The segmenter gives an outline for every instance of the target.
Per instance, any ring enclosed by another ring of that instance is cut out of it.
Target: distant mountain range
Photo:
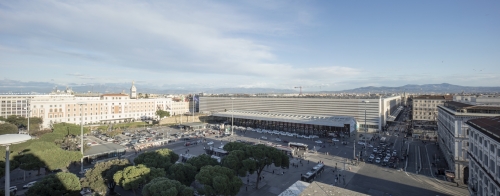
[[[432,93],[436,94],[445,93],[459,93],[463,92],[468,93],[489,93],[500,92],[500,87],[480,87],[462,86],[445,83],[440,84],[434,84],[414,85],[410,84],[398,87],[373,87],[375,86],[362,87],[348,90],[338,91],[332,91],[338,93],[338,92],[353,93],[368,93],[366,92],[375,93],[404,93],[402,92],[411,93],[420,93],[418,94],[427,93]]]
[[[410,93],[432,93],[436,94],[445,93],[496,93],[500,92],[500,87],[480,87],[462,86],[445,83],[440,84],[408,85],[397,87],[378,87],[370,86],[338,91],[304,91],[304,93],[391,93],[401,93],[405,92]],[[200,93],[202,92],[212,94],[256,94],[260,93],[265,94],[273,93],[277,94],[298,93],[298,90],[288,89],[260,88],[214,88],[204,89],[198,88],[184,89],[166,86],[154,88],[147,85],[136,84],[139,93],[174,94],[183,94]],[[48,82],[25,82],[5,79],[0,81],[0,93],[48,93],[57,88],[59,90],[65,90],[67,87]],[[68,87],[77,92],[81,92],[119,93],[123,91],[128,94],[131,83],[107,83],[105,84],[69,84]]]

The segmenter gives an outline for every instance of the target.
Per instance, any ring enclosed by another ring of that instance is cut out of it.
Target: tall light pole
[[[30,101],[28,98],[27,102],[27,106],[28,107],[24,108],[27,112],[27,122],[28,120],[27,129],[27,133],[29,136],[29,132],[30,118],[30,111],[31,113],[30,105]]]
[[[231,115],[232,113],[232,120],[231,125],[232,123],[231,130],[231,136],[233,136],[234,124],[234,99],[236,98],[231,98],[232,106]]]
[[[83,172],[84,172],[83,168],[84,152],[83,133],[83,105],[84,105],[88,104],[84,102],[79,102],[76,104],[80,105],[81,115],[81,152],[82,156],[81,161],[81,172],[79,173],[84,174]]]
[[[365,103],[365,148],[364,146],[365,152],[365,157],[366,155],[366,145],[367,147],[366,143],[366,139],[367,129],[368,131],[366,119],[367,118],[366,115],[366,104],[370,102],[365,100],[361,102]]]

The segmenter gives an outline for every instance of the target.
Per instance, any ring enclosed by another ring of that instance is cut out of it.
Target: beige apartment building
[[[150,119],[157,119],[156,111],[160,109],[170,112],[171,115],[189,112],[189,102],[183,99],[175,100],[171,98],[139,99],[135,99],[133,95],[136,95],[136,89],[134,84],[130,95],[124,94],[104,94],[99,96],[85,97],[80,97],[69,94],[31,95],[0,95],[0,115],[4,117],[12,115],[17,115],[27,117],[41,117],[43,120],[42,128],[50,128],[52,124],[57,123],[64,122],[76,124],[103,124],[127,122]]]
[[[423,95],[419,96],[413,97],[412,106],[412,119],[413,121],[428,122],[436,123],[437,121],[438,110],[437,106],[442,106],[445,102],[453,100],[453,96],[447,95]]]

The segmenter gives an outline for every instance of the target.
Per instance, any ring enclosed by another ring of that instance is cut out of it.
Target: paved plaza
[[[382,166],[378,164],[361,162],[352,164],[352,159],[354,152],[353,142],[355,138],[347,138],[348,145],[326,143],[316,144],[314,139],[307,139],[265,134],[268,140],[259,139],[265,133],[248,132],[237,132],[234,136],[221,139],[210,136],[206,138],[207,142],[214,141],[213,147],[218,147],[231,141],[239,140],[266,143],[270,142],[282,145],[288,144],[276,141],[277,136],[283,140],[308,144],[310,149],[304,158],[291,158],[289,163],[300,166],[286,169],[277,168],[272,165],[264,169],[262,174],[264,178],[259,184],[259,188],[255,189],[256,173],[241,178],[243,185],[238,195],[262,196],[267,195],[278,195],[300,179],[300,176],[308,171],[320,161],[325,164],[325,171],[314,180],[320,182],[370,195],[467,195],[468,191],[464,186],[456,187],[455,183],[444,181],[442,176],[434,176],[435,167],[431,162],[435,162],[443,168],[443,162],[437,161],[434,157],[442,156],[434,143],[429,141],[425,143],[419,140],[411,139],[405,141],[394,132],[387,136],[388,142],[395,143],[391,148],[402,150],[409,148],[412,153],[416,148],[420,148],[420,159],[416,156],[410,156],[407,160],[401,161],[395,169]],[[197,145],[185,146],[182,140],[159,147],[144,149],[141,153],[161,148],[169,148],[178,154],[186,154],[199,155],[205,153],[203,148],[208,146],[204,142]],[[28,171],[26,180],[24,180],[24,171],[17,169],[12,172],[12,184],[20,188],[28,182],[42,178],[44,173],[40,176],[35,176],[37,171]],[[356,145],[356,153],[363,151],[365,160],[371,153],[371,148],[362,149],[359,145]],[[134,150],[129,150],[124,157],[131,161],[140,154],[135,154]],[[115,190],[122,195],[133,195],[132,191],[126,191],[117,186]],[[79,170],[79,165],[73,165],[68,169],[76,174]],[[24,191],[20,189],[16,195],[22,195]],[[372,145],[377,146],[377,141],[372,141]],[[328,138],[319,138],[324,141]],[[85,167],[92,167],[91,164]]]

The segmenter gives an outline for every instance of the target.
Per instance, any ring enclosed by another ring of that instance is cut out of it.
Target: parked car
[[[376,163],[380,163],[381,161],[380,157],[377,157],[375,160]]]
[[[321,140],[316,140],[318,141],[316,141],[314,142],[320,144],[323,143]]]
[[[214,143],[215,142],[211,141],[206,144],[208,145],[213,145]]]
[[[277,141],[281,141],[281,139],[279,138],[274,139]]]
[[[11,186],[9,189],[10,193],[11,192],[17,191],[17,186]]]
[[[33,186],[37,181],[33,181],[31,182],[30,182],[23,186],[23,189],[27,189]]]
[[[265,136],[260,137],[263,139],[267,139],[267,137]]]
[[[338,142],[340,141],[336,138],[333,138],[332,141],[334,142]]]

